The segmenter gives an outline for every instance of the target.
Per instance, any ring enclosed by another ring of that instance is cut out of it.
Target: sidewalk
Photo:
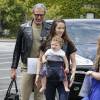
[[[0,42],[15,42],[17,40],[15,39],[6,39],[0,38]]]

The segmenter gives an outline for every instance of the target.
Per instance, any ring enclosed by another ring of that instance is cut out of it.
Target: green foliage
[[[23,20],[24,10],[23,12],[22,6],[14,2],[14,0],[4,0],[6,1],[2,2],[2,5],[0,1],[0,3],[2,6],[0,8],[1,14],[2,28],[5,29],[10,29],[10,33],[16,33],[16,31],[18,27],[19,24],[20,26],[20,24]]]
[[[32,18],[32,8],[34,4],[39,3],[43,3],[47,6],[47,10],[46,19],[55,19],[62,18],[66,19],[71,18],[78,18],[81,16],[79,15],[84,15],[88,12],[92,12],[95,13],[96,17],[96,18],[100,18],[100,0],[0,0],[0,19],[2,26],[3,29],[9,29],[10,31],[10,33],[15,34],[17,33],[18,28],[20,24],[28,20],[31,20]],[[92,5],[94,6],[89,8],[84,7],[84,5],[89,5],[87,4]]]
[[[64,18],[79,18],[79,16],[80,10],[79,10],[81,6],[81,0],[65,0],[67,1],[63,1],[61,5],[62,5],[62,7],[61,12]]]
[[[53,4],[55,5],[52,5],[52,7],[50,7],[49,6],[48,11],[46,15],[47,19],[56,19],[64,17],[58,13],[60,13],[60,10],[62,6],[60,5],[61,6],[57,5]]]

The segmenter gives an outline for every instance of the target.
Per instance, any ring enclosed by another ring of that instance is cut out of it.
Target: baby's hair
[[[60,36],[56,35],[52,38],[52,41],[55,41],[59,43],[60,45],[61,46],[62,46],[64,42],[62,38]]]

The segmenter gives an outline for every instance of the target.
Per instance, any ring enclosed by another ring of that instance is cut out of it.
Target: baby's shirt
[[[61,49],[57,51],[56,52],[51,49],[48,49],[45,53],[45,55],[47,59],[47,60],[54,61],[64,61],[63,57],[65,56],[65,52]]]
[[[53,51],[52,49],[48,49],[45,53],[46,56],[50,55],[54,55],[64,57],[65,56],[65,52],[61,49],[57,51]]]

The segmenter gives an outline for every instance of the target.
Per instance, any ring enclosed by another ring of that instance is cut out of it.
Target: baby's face
[[[53,51],[59,51],[57,50],[61,49],[61,47],[59,43],[60,42],[54,41],[52,41],[51,44],[51,49],[55,50]]]

